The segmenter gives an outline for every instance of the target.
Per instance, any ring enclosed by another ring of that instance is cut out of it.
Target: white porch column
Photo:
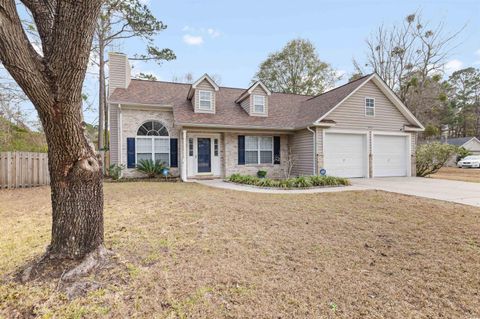
[[[181,178],[183,181],[187,181],[187,136],[187,132],[186,130],[182,130],[182,146],[181,165]]]

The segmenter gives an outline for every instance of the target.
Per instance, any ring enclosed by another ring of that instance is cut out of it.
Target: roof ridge
[[[306,101],[314,99],[328,93],[332,92],[345,86],[361,80],[371,76],[376,72],[372,72],[372,73],[365,75],[359,78],[352,81],[350,81],[344,84],[329,90],[318,95],[314,96],[311,98]]]
[[[184,85],[189,86],[193,84],[191,83],[186,83],[170,81],[160,80],[151,80],[145,79],[131,78],[131,81],[148,82],[159,83],[163,83],[179,85]],[[296,96],[312,97],[316,97],[312,95],[293,93],[281,92],[277,92],[273,91],[270,93],[275,94],[280,94]],[[219,85],[219,88],[228,89],[238,90],[245,91],[252,87],[255,83],[253,83],[253,84],[246,88],[235,87],[229,86],[225,86]]]

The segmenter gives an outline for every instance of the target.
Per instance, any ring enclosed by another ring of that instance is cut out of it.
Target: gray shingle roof
[[[132,80],[127,89],[116,89],[109,99],[110,103],[166,105],[172,105],[175,123],[179,125],[193,124],[198,125],[211,125],[241,127],[252,127],[276,129],[292,129],[303,128],[310,125],[334,107],[357,88],[370,78],[370,74],[317,96],[310,96],[280,93],[272,93],[269,97],[268,117],[249,116],[236,101],[246,89],[222,87],[216,93],[216,114],[195,113],[191,101],[186,98],[191,85],[186,84],[158,81]]]
[[[469,141],[475,137],[461,137],[459,138],[448,138],[447,140],[447,144],[458,146],[461,146]]]

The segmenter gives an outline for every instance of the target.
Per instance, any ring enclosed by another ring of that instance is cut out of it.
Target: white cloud
[[[444,67],[444,71],[448,74],[450,74],[462,68],[463,64],[463,62],[457,59],[454,59],[447,62]]]
[[[222,35],[219,30],[212,28],[198,28],[192,27],[186,24],[181,30],[185,33],[183,36],[183,41],[189,45],[202,45],[206,38],[215,39]]]
[[[209,35],[213,38],[216,38],[220,36],[222,34],[217,30],[212,28],[208,28],[207,31]]]
[[[186,34],[183,36],[183,40],[186,44],[191,45],[199,45],[203,44],[204,41],[202,36],[195,36],[190,34]]]

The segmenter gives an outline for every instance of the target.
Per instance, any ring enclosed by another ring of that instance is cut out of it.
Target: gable
[[[395,131],[403,130],[404,126],[414,124],[409,121],[380,89],[373,81],[369,81],[360,88],[344,101],[329,114],[325,118],[325,120],[331,120],[336,122],[335,128],[356,129],[390,130]],[[375,116],[365,116],[365,97],[375,98]]]
[[[480,152],[480,141],[477,139],[473,138],[462,146],[464,147],[464,148],[473,152]]]

